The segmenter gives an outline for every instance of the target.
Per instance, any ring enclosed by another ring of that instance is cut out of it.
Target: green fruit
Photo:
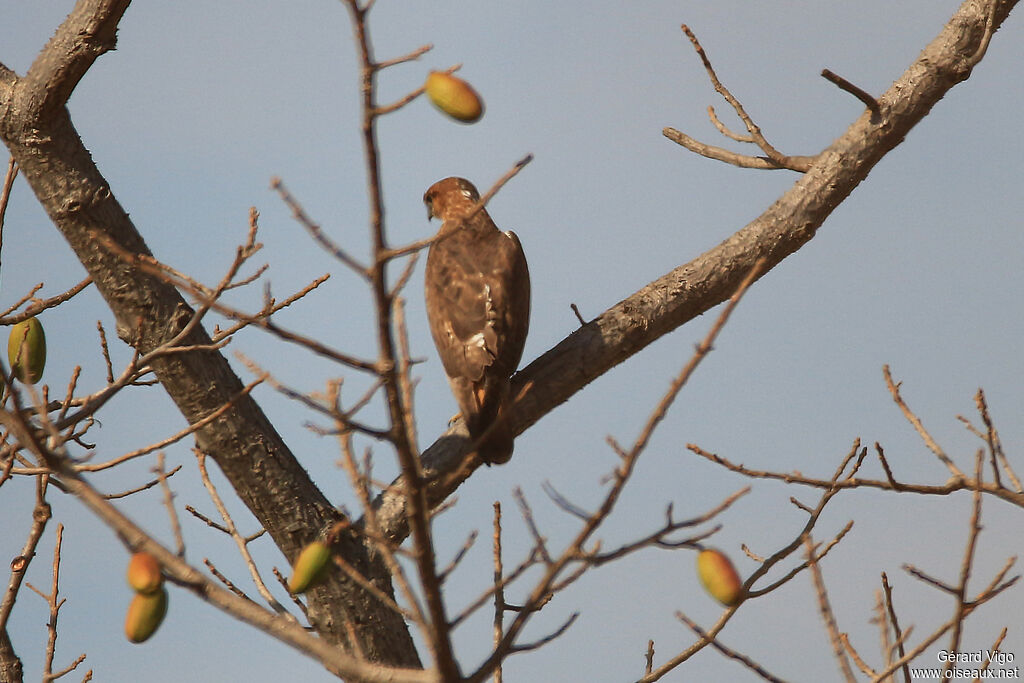
[[[46,359],[46,347],[44,331],[40,323],[36,318],[32,317],[13,326],[10,333],[8,347],[8,358],[13,376],[27,384],[35,384],[42,376]]]
[[[483,101],[475,91],[467,82],[452,75],[444,72],[430,71],[425,83],[425,91],[429,98],[436,107],[449,116],[461,122],[472,123],[480,119],[484,111]]]
[[[697,555],[697,570],[701,582],[709,594],[725,606],[732,606],[738,603],[742,596],[742,581],[728,557],[720,551],[712,549],[704,549]]]
[[[154,556],[144,551],[140,551],[133,554],[130,560],[127,571],[127,580],[129,584],[136,592],[149,594],[155,592],[163,586],[163,578],[160,565]]]
[[[168,595],[166,589],[162,587],[157,591],[152,593],[136,593],[130,604],[126,615],[125,626],[125,633],[129,641],[136,643],[142,643],[152,636],[162,622],[166,614],[168,606]]]
[[[303,548],[294,564],[293,573],[288,585],[289,591],[294,594],[302,593],[312,586],[323,577],[331,555],[329,546],[321,541],[315,541],[310,543]]]

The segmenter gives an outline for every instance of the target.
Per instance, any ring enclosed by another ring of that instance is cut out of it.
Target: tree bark
[[[1018,0],[990,2],[967,0],[932,42],[878,101],[877,115],[867,110],[817,158],[807,172],[762,215],[709,251],[652,282],[581,327],[517,373],[513,379],[512,396],[518,396],[512,417],[518,435],[602,374],[665,335],[729,298],[760,258],[768,260],[761,276],[812,239],[831,212],[849,195],[887,153],[901,143],[907,134],[951,88],[969,77],[994,32],[1002,23]],[[481,463],[465,458],[470,445],[462,422],[455,424],[423,453],[425,474],[430,478],[428,495],[431,506],[440,505]],[[377,520],[383,533],[397,543],[408,535],[400,478],[376,498]],[[668,127],[663,133],[671,139],[679,134]]]
[[[664,275],[576,331],[515,375],[513,394],[519,395],[512,418],[519,434],[600,375],[664,335],[728,298],[756,261],[765,257],[769,270],[810,240],[827,217],[953,86],[968,78],[992,32],[999,28],[1017,0],[966,1],[935,40],[880,99],[877,113],[867,111],[818,158],[796,184],[760,217],[710,251]],[[133,254],[148,255],[150,251],[79,140],[64,103],[95,58],[113,48],[117,24],[129,0],[81,0],[23,79],[0,65],[0,134],[43,207],[77,254],[116,317],[119,336],[144,353],[174,337],[193,313],[174,288],[106,249],[104,239]],[[289,559],[338,514],[301,467],[218,351],[196,350],[162,357],[152,363],[155,374],[190,424],[233,401],[230,410],[195,433],[201,448],[217,462],[237,492]],[[357,585],[336,576],[310,596],[310,616],[322,636],[381,662],[403,666],[419,664],[416,652],[404,622]],[[465,429],[458,425],[423,454],[425,470],[432,478],[428,501],[435,507],[468,478],[478,463],[465,463]],[[408,535],[400,482],[377,498],[378,520],[389,537],[399,542]],[[348,537],[340,550],[348,561],[390,595],[390,578],[370,547]],[[199,325],[184,344],[208,344],[209,338]],[[360,642],[348,643],[347,624]]]
[[[23,665],[13,648],[6,629],[0,630],[0,683],[22,683],[23,679]]]
[[[101,174],[74,128],[64,103],[95,58],[114,47],[117,23],[129,3],[125,0],[81,0],[22,79],[0,66],[0,134],[37,198],[75,252],[116,318],[118,336],[144,354],[153,350],[180,332],[194,313],[175,288],[106,247],[108,240],[126,253],[148,256],[152,254]],[[223,415],[195,431],[198,446],[214,459],[240,497],[290,561],[323,528],[341,517],[305,472],[218,350],[196,350],[157,357],[150,367],[190,425],[231,403]],[[374,661],[400,666],[419,666],[418,656],[404,620],[362,587],[336,572],[331,579],[309,594],[309,617],[319,634]],[[355,537],[339,540],[339,552],[382,591],[393,594],[389,575],[380,557]],[[198,324],[181,345],[210,345],[209,335]],[[353,632],[358,642],[348,642]]]

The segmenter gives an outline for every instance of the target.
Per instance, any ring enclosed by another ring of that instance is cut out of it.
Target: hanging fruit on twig
[[[474,123],[482,117],[484,109],[483,101],[469,83],[448,73],[435,71],[431,71],[426,79],[425,88],[426,93],[433,104],[440,110],[449,116],[463,123]]]
[[[732,606],[738,603],[742,595],[742,580],[728,557],[720,551],[715,549],[704,549],[699,552],[697,558],[697,571],[701,582],[709,594],[725,606]]]
[[[12,375],[22,382],[28,384],[35,384],[42,376],[46,359],[46,348],[45,335],[41,324],[34,316],[13,326],[10,332],[8,347],[8,358]]]
[[[152,636],[160,625],[166,614],[168,605],[168,595],[166,589],[162,587],[153,593],[136,593],[127,611],[125,623],[125,633],[129,641],[133,643],[142,643]]]
[[[163,586],[163,577],[160,565],[154,556],[144,551],[133,553],[128,566],[126,578],[130,586],[138,593],[154,593]]]
[[[303,548],[294,564],[292,577],[289,581],[288,588],[291,593],[296,594],[304,592],[322,578],[331,556],[329,546],[322,541],[317,540],[310,543]]]

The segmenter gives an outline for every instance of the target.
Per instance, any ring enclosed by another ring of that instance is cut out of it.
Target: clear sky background
[[[464,2],[400,3],[381,0],[371,15],[372,37],[381,60],[433,43],[432,53],[380,75],[381,102],[389,102],[420,86],[428,70],[458,64],[487,101],[487,114],[476,126],[455,125],[421,99],[380,122],[380,137],[389,238],[397,245],[430,235],[420,196],[438,178],[461,174],[484,189],[529,151],[536,159],[492,201],[490,212],[500,227],[517,230],[529,259],[535,295],[526,363],[576,329],[571,302],[589,319],[753,220],[798,178],[793,172],[742,170],[698,157],[662,137],[665,125],[726,146],[704,114],[709,103],[738,131],[678,25],[685,22],[697,33],[722,78],[779,150],[813,155],[842,133],[863,106],[818,76],[827,67],[875,94],[883,92],[941,29],[960,3],[951,0],[841,2]],[[882,444],[900,480],[942,484],[948,476],[891,402],[880,369],[888,362],[910,405],[965,471],[980,444],[955,418],[975,417],[973,395],[983,386],[1010,460],[1024,472],[1024,365],[1020,357],[1024,193],[1021,189],[1024,29],[1017,9],[969,80],[952,90],[827,221],[814,240],[755,285],[657,433],[601,538],[609,548],[657,529],[670,501],[680,517],[700,514],[750,482],[699,459],[684,448],[691,442],[748,466],[829,476],[856,437]],[[257,206],[274,295],[282,298],[327,271],[332,280],[277,321],[355,353],[373,355],[370,298],[362,283],[312,243],[268,186],[279,175],[332,237],[360,255],[367,254],[367,205],[358,127],[358,76],[348,16],[339,2],[186,1],[133,4],[121,23],[117,50],[98,59],[68,104],[86,146],[158,258],[209,283],[218,281],[245,235],[248,207]],[[27,580],[46,588],[56,522],[65,524],[58,669],[84,651],[97,681],[331,680],[319,665],[172,587],[168,619],[151,642],[130,646],[122,634],[127,556],[112,534],[72,499],[53,492],[54,517]],[[596,381],[519,438],[512,463],[476,472],[434,527],[444,563],[474,528],[489,539],[492,501],[504,503],[506,561],[518,563],[531,542],[511,493],[521,486],[551,547],[560,548],[579,527],[541,491],[546,481],[584,508],[598,504],[617,459],[603,441],[608,434],[629,443],[713,319],[710,314],[677,330]],[[722,611],[697,584],[692,551],[647,551],[595,571],[543,609],[524,637],[540,638],[577,610],[579,621],[553,645],[508,660],[505,681],[632,681],[642,674],[647,640],[655,640],[658,665],[693,641],[676,609],[709,627]],[[927,498],[863,490],[841,493],[817,525],[818,540],[855,521],[853,531],[822,565],[837,619],[864,656],[878,666],[878,631],[870,623],[882,571],[888,573],[902,626],[914,625],[912,644],[952,615],[953,600],[905,574],[904,562],[955,583],[968,530],[970,495]],[[745,605],[720,638],[787,680],[818,681],[838,678],[807,575],[773,594]],[[0,298],[8,306],[41,280],[50,296],[82,279],[83,270],[20,179],[6,218]],[[754,570],[739,544],[767,556],[794,538],[806,518],[788,499],[814,504],[820,493],[756,480],[750,493],[725,514],[714,544],[730,553],[744,576]],[[93,391],[104,383],[95,321],[103,321],[121,364],[130,357],[96,291],[41,316],[51,345],[45,381],[60,394],[75,364],[84,366],[81,387]],[[185,424],[159,389],[132,389],[110,404],[91,435],[103,460],[171,435]],[[262,387],[255,396],[331,501],[354,508],[333,440],[316,437],[304,425],[315,417]],[[422,314],[421,269],[408,288],[410,334],[418,365],[418,427],[425,448],[456,412]],[[343,373],[349,398],[359,395],[362,379],[255,331],[246,331],[231,345],[296,389],[313,392]],[[22,75],[74,3],[1,1],[0,61]],[[1021,510],[987,498],[972,590],[977,592],[1021,545]],[[1024,588],[1017,587],[968,619],[963,651],[989,648],[1003,625],[1011,628],[1002,648],[1024,661]],[[9,628],[30,680],[39,679],[46,639],[46,605],[24,589]],[[17,556],[30,523],[32,482],[19,478],[0,489],[0,557]],[[190,562],[208,558],[247,591],[252,588],[231,540],[189,518],[183,520]],[[449,583],[448,610],[456,613],[490,583],[490,543],[482,540]],[[179,505],[217,514],[199,483],[188,442],[167,449]],[[707,648],[667,680],[754,680],[752,673]],[[158,537],[172,543],[167,516],[156,489],[118,504]],[[454,634],[464,670],[478,663],[490,647],[490,614],[482,614]],[[90,480],[108,492],[134,487],[151,477],[152,457]],[[268,538],[252,545],[264,569],[286,563]],[[231,302],[257,310],[259,287],[232,294]],[[380,446],[375,474],[388,479],[395,469]],[[258,528],[239,502],[230,504],[245,532]],[[932,666],[945,638],[918,661]],[[508,595],[513,602],[530,588],[529,578]],[[864,476],[884,476],[870,458]]]

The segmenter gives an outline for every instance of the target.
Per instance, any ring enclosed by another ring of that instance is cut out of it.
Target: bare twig
[[[804,561],[789,571],[781,578],[764,587],[746,592],[748,598],[759,597],[773,591],[789,582],[795,576],[810,566],[808,562]],[[821,561],[830,551],[840,543],[845,536],[853,527],[852,519],[816,554],[816,561]],[[822,510],[822,506],[820,502],[818,508],[811,511],[811,518],[808,522],[808,532]],[[779,552],[763,562],[769,566],[768,562],[775,559]],[[788,546],[783,551],[787,555],[795,549]],[[747,585],[751,584],[754,576],[747,580]]]
[[[162,450],[157,455],[157,463],[154,470],[157,475],[163,494],[164,500],[164,504],[167,510],[176,544],[176,554],[180,557],[184,558],[185,554],[185,546],[179,518],[174,506],[173,502],[175,495],[171,490],[167,480],[168,479],[164,464],[165,458]]]
[[[875,672],[859,654],[856,650],[851,642],[847,633],[841,632],[839,636],[841,646],[846,653],[852,658],[854,663],[861,672],[869,676],[874,676]]]
[[[720,81],[701,44],[690,28],[685,24],[680,27],[691,42],[701,61],[714,88],[729,104],[743,122],[752,141],[766,154],[767,159],[734,154],[728,151],[703,145],[672,129],[665,129],[665,135],[695,152],[740,166],[751,167],[780,168],[804,172],[809,169],[814,159],[805,157],[791,157],[781,153],[769,143],[742,105]],[[733,139],[738,139],[737,135],[724,132],[724,127],[719,122],[715,125],[725,134]],[[716,116],[711,112],[712,122],[718,121]]]
[[[926,637],[914,648],[889,665],[883,670],[877,673],[871,683],[882,683],[897,670],[906,667],[908,663],[930,648],[936,641],[953,628],[958,619],[955,615],[951,619],[942,624]],[[968,612],[997,596],[1003,590],[1017,582],[1019,576],[999,585],[995,580],[987,588],[974,598],[969,605]],[[909,634],[911,628],[904,630],[904,641]]]
[[[368,277],[368,269],[349,254],[326,235],[318,224],[309,217],[302,205],[288,190],[280,178],[274,177],[271,181],[271,188],[276,191],[284,202],[291,210],[295,219],[314,239],[322,248],[351,269],[365,278]]]
[[[453,653],[446,610],[434,561],[435,554],[421,461],[408,425],[411,407],[405,402],[398,374],[398,354],[393,327],[393,298],[388,286],[387,266],[391,258],[385,227],[380,163],[376,126],[379,117],[375,76],[377,69],[366,21],[370,5],[360,5],[358,0],[346,0],[345,5],[349,12],[361,69],[361,129],[370,212],[370,232],[373,260],[366,270],[375,306],[378,361],[374,368],[383,385],[389,421],[389,439],[394,447],[404,483],[409,526],[415,549],[414,560],[429,618],[429,627],[424,632],[438,672],[445,680],[455,680],[461,677],[458,663]]]
[[[794,472],[779,472],[752,469],[705,450],[695,444],[687,444],[687,449],[696,454],[724,467],[729,470],[753,478],[762,478],[824,489],[838,488],[843,489],[870,488],[900,492],[909,492],[924,495],[935,495],[942,496],[965,490],[973,490],[976,486],[968,479],[952,478],[942,485],[915,484],[900,482],[895,479],[880,447],[876,446],[880,460],[887,476],[886,480],[867,479],[855,477],[834,482],[829,479],[810,477]],[[1024,494],[1013,491],[990,482],[984,482],[979,485],[983,493],[995,496],[1019,507],[1024,507]]]
[[[487,190],[467,213],[459,218],[462,223],[467,222],[480,211],[484,209],[493,196],[528,164],[533,160],[533,154],[528,154],[518,161]],[[439,241],[447,238],[453,232],[448,232],[441,235],[436,235],[414,242],[402,247],[386,249],[381,253],[380,258],[389,260],[427,248]]]
[[[105,362],[107,383],[112,385],[114,381],[112,363],[110,356],[109,349],[104,328],[101,321],[97,321],[97,327],[100,339],[101,348],[101,352]]]
[[[184,428],[177,433],[160,441],[100,463],[76,463],[75,468],[80,471],[87,472],[101,471],[164,448],[181,440],[219,418],[234,406],[237,401],[248,394],[264,380],[259,378],[244,387],[229,401],[209,414]],[[119,390],[128,384],[135,372],[130,365],[118,380],[103,390],[83,401],[81,409],[69,417],[57,420],[56,427],[60,428],[73,425],[85,419],[97,410]],[[43,473],[45,468],[15,468],[14,474],[31,475]],[[152,483],[132,491],[142,490],[152,485]]]
[[[209,476],[206,465],[206,456],[200,449],[193,449],[202,482],[224,523],[223,530],[227,532],[234,541],[249,571],[254,584],[262,597],[273,610],[293,620],[294,616],[289,613],[271,593],[267,587],[248,549],[248,544],[262,534],[260,533],[246,537],[240,533]]]
[[[535,650],[551,642],[565,633],[572,625],[580,615],[579,612],[574,612],[555,630],[543,637],[527,643],[521,643],[510,646],[509,653],[521,653]]]
[[[889,623],[883,596],[883,592],[879,589],[874,592],[875,601],[873,610],[874,614],[870,621],[871,624],[878,626],[880,641],[880,649],[883,659],[883,665],[888,665],[892,660],[892,647],[890,634]],[[891,680],[886,683],[894,683]]]
[[[698,637],[709,640],[710,645],[726,657],[737,661],[752,671],[762,679],[776,683],[784,683],[784,680],[770,673],[761,665],[749,657],[738,652],[726,646],[714,637],[710,637],[706,631],[682,612],[677,610],[676,616],[679,620],[684,622]],[[651,674],[650,660],[645,674]],[[650,641],[649,645],[653,645],[653,641]]]
[[[821,73],[821,76],[843,90],[852,95],[865,104],[870,111],[876,116],[880,115],[880,108],[877,100],[868,93],[851,82],[828,69],[824,69]]]
[[[172,552],[154,540],[100,495],[72,466],[62,448],[50,449],[38,440],[21,415],[20,406],[15,405],[15,411],[0,410],[0,421],[28,448],[45,462],[64,482],[65,487],[105,523],[117,533],[132,550],[143,549],[154,555],[170,578],[202,599],[321,661],[329,670],[343,677],[378,682],[437,683],[441,680],[436,672],[414,669],[389,667],[371,663],[348,654],[325,640],[307,633],[304,629],[285,618],[268,611],[221,588]]]
[[[992,460],[993,475],[996,484],[1001,485],[999,472],[1000,465],[1017,493],[1024,492],[1024,488],[1016,474],[1010,465],[1002,446],[1000,438],[991,418],[983,390],[979,389],[975,397],[975,401],[980,415],[987,431],[981,436],[988,446]]]
[[[220,581],[226,588],[237,596],[251,602],[255,602],[240,588],[230,580],[227,576],[223,574],[209,558],[204,558],[204,563],[214,577]]]
[[[493,558],[494,568],[493,572],[494,596],[493,643],[495,649],[499,646],[504,633],[503,620],[505,605],[503,582],[503,572],[501,534],[501,504],[496,500],[493,504],[494,517],[493,522]],[[500,661],[494,668],[493,679],[495,683],[502,683],[502,667]]]
[[[924,427],[921,421],[911,410],[901,396],[899,383],[894,382],[888,365],[884,365],[882,370],[887,385],[894,401],[898,406],[907,420],[913,426],[927,446],[949,470],[955,479],[966,479],[964,474],[946,454]]]
[[[0,633],[5,631],[20,588],[46,526],[51,517],[51,509],[43,494],[45,489],[41,480],[37,487],[37,498],[32,514],[32,524],[20,554],[11,561],[11,574],[8,585],[0,605]]]
[[[764,560],[761,564],[745,581],[741,590],[744,599],[725,610],[719,619],[711,628],[706,630],[705,635],[642,679],[640,683],[649,683],[658,680],[687,660],[712,642],[730,620],[740,606],[747,600],[755,598],[774,590],[790,580],[810,564],[806,560],[783,577],[766,587],[753,591],[752,586],[764,576],[777,564],[803,546],[805,537],[810,534],[827,504],[841,489],[837,487],[832,487],[822,494],[817,506],[811,512],[806,523],[791,542]],[[857,455],[857,443],[843,460],[832,477],[833,482],[839,481],[849,463]],[[838,544],[843,537],[853,526],[850,521],[823,550],[816,553],[817,562],[833,547]]]
[[[403,403],[406,407],[404,427],[412,450],[419,454],[418,436],[415,417],[415,410],[414,381],[412,377],[412,361],[405,315],[405,298],[394,296],[394,292],[399,291],[402,285],[396,285],[392,290],[392,298],[394,302],[394,314],[395,332],[398,342],[398,366],[397,378]],[[414,253],[409,265],[403,274],[406,279],[411,272],[411,266],[417,260]]]
[[[956,589],[957,603],[954,616],[956,620],[952,629],[950,640],[949,650],[953,652],[959,652],[964,619],[968,611],[967,598],[967,587],[974,561],[978,538],[981,528],[982,492],[976,487],[973,496],[971,517],[969,523],[969,531],[961,564],[959,580]],[[981,483],[984,455],[980,449],[975,457],[974,481]],[[947,661],[943,670],[948,671],[955,667],[955,661]]]
[[[524,609],[518,612],[499,643],[484,663],[469,678],[470,682],[481,681],[510,653],[522,651],[525,646],[515,644],[518,635],[536,610],[556,592],[574,581],[593,565],[599,546],[587,548],[588,541],[612,512],[637,462],[657,427],[665,417],[670,407],[692,374],[712,348],[713,343],[749,287],[757,278],[764,264],[759,260],[742,282],[681,371],[672,381],[669,388],[652,411],[631,448],[622,454],[622,462],[612,473],[612,485],[597,510],[586,519],[574,538],[557,558],[550,556],[543,537],[536,525],[524,496],[517,489],[516,497],[535,542],[535,547],[543,558],[545,565],[544,575],[534,586],[524,604]],[[572,623],[573,617],[563,625],[562,629],[530,646],[542,644],[557,636]],[[563,572],[577,562],[580,566],[568,576],[562,577]]]
[[[161,480],[168,480],[183,468],[179,465],[157,477],[155,477],[144,484],[114,493],[107,493],[102,496],[107,500],[112,500],[124,498],[149,489],[161,484]]]
[[[0,190],[0,254],[2,254],[3,232],[4,220],[6,211],[9,201],[13,183],[17,175],[18,169],[17,164],[13,156],[10,155],[3,184]]]
[[[574,303],[570,303],[570,307],[579,322],[581,326],[585,326],[587,324],[580,312],[576,304]]]
[[[47,595],[30,585],[27,585],[45,599],[49,607],[49,619],[47,623],[48,640],[46,648],[42,681],[48,683],[75,669],[85,658],[84,654],[80,655],[66,668],[57,672],[53,672],[53,662],[55,654],[58,631],[57,625],[60,610],[67,599],[59,599],[59,581],[63,528],[63,524],[58,524],[56,529],[51,589]]]
[[[825,624],[834,655],[844,679],[850,683],[855,683],[856,679],[851,668],[836,621],[834,613],[831,608],[815,549],[810,533],[807,533],[804,538],[806,560],[809,568],[818,601],[819,611]]]
[[[977,3],[967,2],[879,99],[882,109],[881,125],[860,116],[814,160],[815,173],[806,173],[758,218],[713,249],[667,273],[568,335],[564,340],[521,370],[513,379],[513,392],[528,384],[532,387],[514,407],[517,434],[530,427],[586,384],[655,339],[702,314],[728,296],[756,258],[766,254],[771,268],[812,239],[828,215],[869,175],[883,155],[900,144],[910,132],[965,75],[963,62],[973,39],[981,35],[987,12],[978,12]],[[458,424],[423,453],[431,477],[429,497],[431,505],[439,505],[476,469],[464,466],[468,446],[463,425]],[[410,534],[400,480],[381,494],[375,502],[381,524],[389,538],[399,542]],[[998,27],[1010,10],[1010,3],[999,2],[993,26]],[[566,368],[576,368],[567,382]]]
[[[379,117],[400,109],[417,98],[425,91],[425,87],[421,86],[393,103],[388,105],[378,105],[374,111],[374,115]],[[379,62],[372,66],[376,70],[380,70],[395,65],[404,63],[415,60],[433,48],[432,44],[427,44],[403,56]],[[446,70],[446,73],[452,73],[462,66],[461,64]]]
[[[373,66],[374,69],[379,71],[392,66],[409,62],[415,60],[433,48],[433,44],[426,44],[402,56],[386,60],[376,62]],[[448,72],[450,73],[458,69],[460,65],[452,68]]]
[[[366,524],[362,533],[375,544],[381,554],[395,584],[409,606],[407,610],[403,610],[390,598],[383,603],[391,606],[411,622],[424,628],[427,623],[427,618],[422,605],[411,585],[405,570],[396,557],[397,549],[379,535],[376,518],[371,505],[371,478],[370,474],[371,462],[370,453],[367,452],[362,469],[358,464],[353,449],[351,433],[339,430],[338,439],[342,454],[341,465],[349,477],[349,483],[356,493],[363,508],[366,512]],[[340,403],[340,386],[336,383],[330,386],[328,398],[333,405]],[[365,577],[354,577],[358,573],[353,570],[350,575],[356,580],[361,579],[365,582]],[[340,566],[347,572],[346,564]]]
[[[906,656],[904,641],[904,634],[901,629],[892,598],[892,589],[888,581],[887,575],[884,571],[881,575],[884,594],[885,606],[889,621],[892,627],[894,635],[894,645],[897,649],[900,660]],[[905,683],[910,683],[911,679],[909,665],[903,664],[902,671]],[[886,663],[891,664],[891,657],[886,652]]]
[[[492,586],[474,600],[466,605],[462,610],[451,619],[451,626],[453,630],[459,627],[471,615],[488,603],[493,603],[496,591],[496,587],[502,591],[524,575],[527,570],[539,564],[536,548],[533,548],[521,562],[511,571],[505,571],[498,587]],[[535,605],[527,606],[511,604],[502,599],[502,612],[519,612],[525,609],[531,609],[536,612],[548,603],[544,601]],[[545,599],[550,601],[550,593]]]
[[[710,159],[720,161],[741,168],[746,168],[758,170],[793,170],[806,173],[818,158],[813,156],[788,156],[790,166],[781,166],[767,156],[750,156],[734,152],[730,150],[701,142],[690,136],[672,127],[665,127],[662,132],[665,137],[693,152]]]
[[[122,462],[160,450],[179,441],[192,434],[206,425],[218,419],[227,411],[233,408],[238,400],[250,393],[263,382],[259,378],[246,385],[229,401],[222,406],[205,417],[191,424],[177,433],[158,442],[125,454],[106,462],[92,465],[83,465],[78,468],[82,471],[97,471],[109,468]]]
[[[315,339],[280,326],[269,319],[273,314],[305,296],[329,279],[329,274],[319,277],[295,294],[280,303],[269,299],[263,309],[255,314],[249,314],[210,298],[211,289],[181,274],[152,258],[127,251],[104,235],[93,233],[94,238],[127,263],[195,296],[200,303],[238,323],[230,330],[220,332],[216,337],[221,340],[243,327],[252,326],[265,331],[285,341],[300,345],[316,354],[364,372],[377,373],[379,369],[377,363],[338,351]],[[211,346],[173,347],[162,346],[146,355],[146,359],[193,350],[208,350],[219,349],[226,342],[220,341]]]
[[[741,135],[734,132],[722,123],[718,117],[713,105],[709,105],[707,109],[708,115],[712,123],[719,131],[722,135],[738,142],[751,143],[757,143],[751,135]]]
[[[651,547],[670,549],[691,548],[700,548],[700,542],[720,530],[720,525],[687,538],[673,541],[668,540],[665,536],[676,531],[706,523],[730,507],[740,498],[750,492],[750,488],[746,487],[728,496],[720,503],[703,514],[686,520],[674,521],[670,505],[665,526],[633,542],[624,544],[614,550],[602,553],[594,553],[589,560],[596,567],[644,548]]]
[[[1000,653],[999,649],[1008,632],[1008,628],[1004,627],[1003,628],[990,649],[990,652],[995,653]],[[995,657],[987,657],[979,670],[984,671],[988,670],[995,659]],[[975,683],[977,683],[980,679],[975,677]]]
[[[449,564],[437,572],[439,582],[443,584],[451,574],[458,566],[464,558],[466,554],[473,546],[478,535],[478,531],[474,530],[469,533],[466,540],[449,563]]]
[[[385,428],[372,427],[356,420],[351,417],[355,410],[341,411],[335,402],[324,402],[317,396],[304,393],[285,385],[277,380],[267,371],[263,369],[253,360],[238,352],[236,356],[253,374],[257,375],[259,382],[268,384],[275,390],[290,399],[298,402],[315,411],[333,419],[338,423],[333,431],[313,426],[309,426],[312,430],[321,435],[356,431],[377,440],[389,440],[390,432]],[[367,395],[371,396],[380,387],[376,382]]]
[[[67,290],[55,296],[40,300],[34,300],[32,304],[16,315],[8,315],[30,298],[34,298],[31,294],[25,297],[2,313],[0,313],[0,325],[12,325],[37,315],[46,310],[57,306],[69,300],[82,291],[93,282],[90,276],[86,278]],[[32,295],[42,287],[42,282],[33,290]]]

